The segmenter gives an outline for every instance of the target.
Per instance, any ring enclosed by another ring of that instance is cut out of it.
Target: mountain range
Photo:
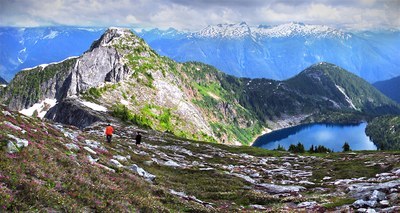
[[[89,28],[67,27],[63,27],[45,27],[27,28],[5,27],[0,27],[0,76],[9,81],[13,78],[16,73],[22,69],[27,68],[34,67],[41,64],[56,62],[60,61],[68,57],[81,55],[84,51],[88,49],[93,40],[97,39],[104,31],[106,29],[100,28]]]
[[[165,30],[155,29],[136,32],[141,37],[159,54],[180,62],[197,61],[212,65],[224,72],[238,77],[263,78],[282,80],[292,77],[313,64],[321,62],[328,62],[339,66],[371,82],[386,80],[400,75],[400,63],[398,59],[400,55],[400,31],[396,30],[356,31],[347,31],[322,25],[311,25],[300,23],[291,23],[274,26],[261,25],[257,26],[250,26],[243,22],[238,24],[222,24],[206,27],[199,31],[179,31],[172,28]],[[81,55],[89,47],[93,40],[99,37],[106,30],[102,28],[52,27],[22,28],[0,27],[0,76],[10,81],[18,71],[22,69],[60,61],[68,57]]]
[[[114,122],[116,118],[145,127],[172,133],[178,136],[192,139],[224,142],[238,144],[250,144],[263,129],[314,121],[348,121],[348,115],[359,115],[358,120],[366,116],[375,116],[383,114],[399,114],[399,106],[381,93],[364,80],[333,64],[322,62],[313,65],[292,78],[282,81],[262,79],[238,78],[224,73],[211,66],[198,62],[179,63],[158,54],[142,39],[127,29],[110,28],[80,56],[66,59],[62,62],[42,65],[19,72],[5,89],[1,93],[1,100],[10,108],[29,115],[33,115],[84,128],[98,122]]]
[[[212,65],[226,73],[241,77],[262,78],[271,78],[277,80],[282,80],[292,77],[304,69],[318,62],[327,62],[335,64],[361,77],[370,82],[389,79],[400,75],[400,63],[398,59],[400,55],[400,31],[393,30],[377,31],[350,32],[321,25],[308,25],[301,23],[291,23],[274,26],[266,26],[262,25],[255,27],[250,26],[243,22],[238,24],[221,24],[214,26],[209,26],[197,32],[184,32],[173,29],[163,30],[156,29],[140,31],[139,35],[153,48],[160,54],[181,62],[190,61],[198,61]]]

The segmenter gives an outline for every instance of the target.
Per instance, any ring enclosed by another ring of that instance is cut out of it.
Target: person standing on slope
[[[140,132],[138,130],[136,137],[135,136],[136,144],[138,147],[140,145],[142,136]]]
[[[108,124],[105,130],[106,138],[108,143],[111,143],[112,135],[114,130],[112,126],[109,124]]]

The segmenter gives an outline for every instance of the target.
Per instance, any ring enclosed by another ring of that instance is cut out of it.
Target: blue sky
[[[322,24],[340,28],[355,29],[392,28],[400,29],[400,0],[39,0],[0,0],[0,26],[6,26],[29,27],[63,25],[74,26],[91,26],[102,27],[117,26],[147,28],[165,28],[172,27],[183,30],[198,30],[207,26],[223,23],[238,23],[244,21],[251,25],[257,25],[261,24],[274,25],[295,21],[310,24]]]

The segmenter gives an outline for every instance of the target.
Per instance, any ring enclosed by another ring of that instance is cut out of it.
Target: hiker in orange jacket
[[[112,126],[109,124],[108,124],[105,130],[106,138],[108,143],[111,143],[112,135],[114,130]]]

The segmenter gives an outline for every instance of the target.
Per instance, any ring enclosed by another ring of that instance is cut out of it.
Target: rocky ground
[[[303,155],[298,155],[285,152],[270,151],[252,147],[239,147],[185,140],[172,135],[120,124],[113,124],[116,131],[111,144],[106,143],[103,135],[105,123],[99,123],[83,130],[54,123],[45,122],[18,114],[1,107],[0,114],[0,143],[1,147],[0,164],[0,211],[65,211],[80,212],[85,211],[152,212],[241,212],[245,211],[276,212],[400,212],[399,194],[400,186],[400,152],[361,152]],[[135,146],[134,135],[140,130],[144,137],[141,146]]]

